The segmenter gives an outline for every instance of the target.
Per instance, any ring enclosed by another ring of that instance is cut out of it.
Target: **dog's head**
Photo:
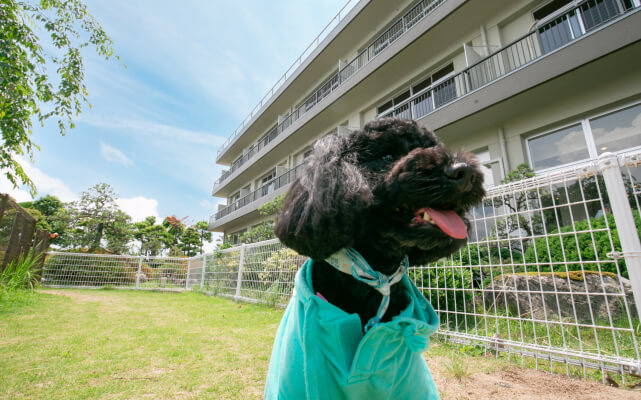
[[[302,173],[293,183],[285,200],[281,217],[276,226],[276,234],[284,244],[302,254],[318,260],[324,259],[342,248],[353,247],[366,256],[376,254],[377,261],[368,260],[372,266],[386,273],[393,273],[404,254],[408,254],[411,264],[417,265],[436,260],[452,253],[465,244],[469,224],[464,214],[484,197],[483,176],[474,157],[468,153],[451,154],[434,134],[412,121],[392,119],[382,119],[369,123],[346,139],[331,135],[318,141]]]

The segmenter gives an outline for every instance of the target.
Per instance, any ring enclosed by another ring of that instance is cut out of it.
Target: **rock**
[[[632,317],[637,316],[630,281],[624,278],[618,279],[616,275],[609,273],[600,274],[595,271],[573,271],[569,273],[548,273],[505,274],[494,279],[493,283],[486,288],[485,301],[488,312],[493,312],[495,307],[500,314],[508,309],[512,315],[541,320],[551,320],[558,321],[562,319],[589,324],[601,322],[609,324],[609,314],[613,321],[623,318],[628,319],[624,299],[625,298]]]

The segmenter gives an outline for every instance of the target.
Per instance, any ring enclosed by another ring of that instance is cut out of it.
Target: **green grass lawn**
[[[13,399],[26,398],[50,399],[89,398],[181,398],[256,399],[261,398],[273,340],[283,310],[237,303],[228,300],[191,293],[180,294],[155,292],[71,290],[41,290],[41,292],[12,303],[0,303],[0,397]]]
[[[180,293],[116,290],[65,290],[41,289],[38,293],[16,292],[13,297],[0,299],[0,398],[13,399],[129,399],[133,398],[168,399],[261,399],[273,341],[283,310],[240,303],[196,293]],[[640,398],[630,391],[608,392],[611,388],[586,380],[574,381],[562,375],[551,375],[518,366],[522,361],[515,356],[508,362],[502,354],[498,359],[472,346],[452,347],[435,340],[425,355],[443,399],[476,398],[480,399],[525,398],[535,392],[545,398],[554,398],[568,388],[583,388],[588,397],[596,393],[605,398]],[[523,366],[534,367],[534,360],[525,358]],[[587,375],[600,382],[599,372]],[[565,373],[563,365],[554,368],[556,372]]]

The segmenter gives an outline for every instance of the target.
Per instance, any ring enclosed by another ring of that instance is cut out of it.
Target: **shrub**
[[[34,246],[28,252],[11,261],[0,273],[0,298],[4,297],[19,289],[33,289],[39,280],[39,275],[37,271],[39,263],[43,253],[37,253]]]
[[[472,244],[460,250],[460,259],[461,265],[489,265],[523,263],[523,255],[520,251],[504,246],[497,242],[488,242],[490,243],[476,244]],[[454,257],[457,262],[457,256],[455,253]]]
[[[533,245],[529,247],[525,254],[526,263],[539,263],[541,271],[552,271],[554,263],[564,263],[560,266],[564,271],[566,261],[568,270],[581,270],[581,262],[584,270],[598,270],[599,266],[602,271],[617,273],[617,264],[607,257],[607,253],[614,251],[621,252],[621,246],[617,229],[612,214],[607,214],[607,226],[605,217],[594,218],[576,222],[572,225],[565,226],[551,232],[547,238],[541,238],[534,240]],[[633,211],[633,216],[637,232],[641,231],[641,219],[637,211]],[[618,260],[621,275],[627,278],[628,272],[624,260]],[[596,261],[596,259],[607,262],[585,263],[585,261]],[[609,232],[612,238],[611,244]]]
[[[461,289],[468,289],[472,287],[472,274],[470,268],[462,268],[456,265],[458,263],[447,260],[422,268],[413,268],[408,271],[409,276],[423,292],[424,295],[433,306],[439,313],[445,323],[444,312],[460,312],[471,309],[473,298],[471,291],[465,291]]]

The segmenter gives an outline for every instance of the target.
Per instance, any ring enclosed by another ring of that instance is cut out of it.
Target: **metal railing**
[[[532,63],[541,57],[555,51],[579,38],[596,30],[607,23],[640,6],[630,3],[632,7],[624,7],[616,0],[588,0],[553,18],[542,22],[531,32],[462,71],[436,84],[422,90],[405,101],[382,113],[378,117],[394,117],[410,119],[420,119],[451,102],[495,81],[516,70]]]
[[[620,374],[624,382],[630,374],[641,375],[639,308],[641,304],[641,245],[638,238],[641,227],[641,151],[615,156],[607,153],[599,159],[525,180],[489,188],[485,198],[469,215],[471,227],[468,244],[450,257],[428,265],[410,267],[409,276],[437,311],[442,322],[437,334],[446,341],[476,347],[482,353],[503,353],[527,366],[575,375],[599,373],[604,381],[607,374]],[[60,253],[48,253],[45,263],[42,285],[63,287],[94,287],[111,286],[144,289],[194,289],[238,300],[284,306],[292,294],[295,273],[306,259],[274,240],[235,247],[191,258],[157,258]]]
[[[216,192],[216,187],[224,182],[231,174],[255,155],[267,144],[320,102],[324,98],[339,87],[347,80],[382,51],[406,32],[419,21],[447,0],[422,0],[417,4],[361,52],[350,62],[334,74],[299,106],[282,120],[268,135],[270,139],[264,144],[258,143],[250,148],[247,153],[233,163],[229,170],[223,172],[220,178],[215,182],[213,191]],[[227,149],[233,139],[241,134],[242,129],[236,131],[218,150],[219,155]],[[252,119],[248,117],[247,122]]]
[[[290,184],[297,177],[301,170],[303,164],[300,164],[275,178],[265,183],[261,187],[246,195],[224,208],[218,211],[215,215],[215,220],[219,219],[241,208],[242,208],[255,201],[274,192],[279,189]]]
[[[230,136],[226,140],[221,146],[218,151],[219,156],[230,144],[233,140],[241,134],[243,130],[252,119],[273,96],[276,91],[291,77],[294,72],[313,51],[317,48],[320,43],[329,33],[333,29],[338,25],[344,16],[351,10],[358,0],[348,0],[338,13],[334,17],[323,29],[286,71],[281,77],[263,97],[260,101]]]

